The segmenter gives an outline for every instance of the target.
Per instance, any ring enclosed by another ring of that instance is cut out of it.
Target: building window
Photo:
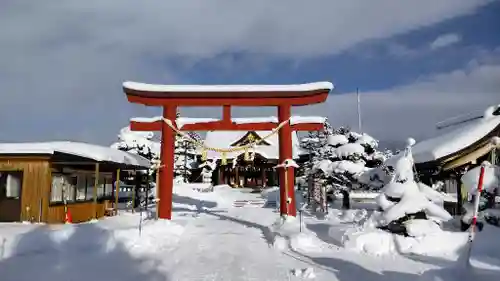
[[[102,175],[99,180],[99,184],[97,193],[97,197],[100,199],[108,199],[112,197],[113,193],[113,187],[112,176],[108,175]]]
[[[3,171],[0,171],[0,199],[2,198],[19,199],[21,196],[22,183],[23,173],[20,171],[11,171],[7,172]]]
[[[104,197],[107,198],[111,198],[113,195],[113,178],[110,176],[105,178],[104,187]]]
[[[63,195],[68,203],[78,201],[80,202],[93,200],[94,192],[95,177],[92,175],[83,173],[79,174],[68,175],[58,174],[54,173],[52,179],[51,199],[51,203],[63,203]],[[108,175],[102,175],[99,179],[97,190],[97,199],[107,199],[112,197],[113,192],[112,177]]]
[[[76,195],[76,200],[79,201],[85,201],[87,200],[86,196],[87,192],[87,176],[83,175],[79,175],[81,176],[77,176]]]
[[[95,177],[93,176],[90,176],[86,177],[86,200],[92,200],[93,198],[94,189]]]
[[[77,176],[69,176],[67,175],[54,173],[52,176],[51,197],[51,203],[56,202],[74,202],[76,198],[76,194]]]

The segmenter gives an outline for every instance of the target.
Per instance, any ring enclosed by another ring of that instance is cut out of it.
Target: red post
[[[159,197],[160,201],[159,203],[160,207],[158,211],[159,218],[171,220],[172,216],[173,181],[174,160],[175,138],[175,132],[164,122],[162,122],[161,153],[161,162],[163,166],[160,170]],[[176,105],[163,106],[163,118],[170,120],[175,126],[176,114]]]
[[[279,168],[280,190],[280,214],[296,217],[296,207],[294,187],[295,185],[295,176],[294,167],[288,167],[288,172],[285,174],[285,168]],[[279,164],[281,164],[287,159],[292,159],[293,155],[292,150],[292,129],[290,123],[286,123],[279,131]],[[280,105],[278,108],[278,122],[280,123],[287,120],[291,117],[291,105]],[[291,202],[287,205],[287,198],[291,198]],[[288,187],[284,186],[287,181]],[[285,176],[287,176],[287,180],[285,182]]]
[[[223,105],[223,115],[222,122],[225,124],[230,124],[232,123],[231,116],[231,106],[229,105]]]
[[[474,233],[477,222],[477,217],[479,205],[480,197],[482,192],[483,186],[485,168],[485,164],[483,163],[480,167],[480,173],[478,181],[477,191],[476,194],[474,198],[474,206],[472,224],[471,229],[471,233]]]

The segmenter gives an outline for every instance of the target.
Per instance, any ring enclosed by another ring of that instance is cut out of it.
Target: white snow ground
[[[299,219],[280,223],[275,207],[263,208],[236,208],[231,205],[234,200],[259,199],[259,194],[217,185],[213,193],[199,193],[192,190],[193,185],[175,186],[174,217],[173,222],[148,220],[143,220],[141,236],[139,233],[140,215],[122,212],[119,216],[79,225],[0,224],[0,281],[36,281],[139,280],[143,281],[156,280],[260,280],[339,280],[343,281],[482,280],[496,280],[490,277],[479,278],[477,274],[467,279],[461,270],[454,268],[456,255],[434,251],[432,256],[400,254],[396,251],[387,251],[380,255],[369,254],[344,242],[349,229],[360,229],[369,218],[371,211],[361,210],[340,211],[331,209],[329,218],[322,220],[304,213],[301,233]],[[473,263],[476,268],[474,272],[500,274],[500,245],[495,237],[499,237],[500,229],[488,226],[477,235],[473,250]],[[382,236],[386,239],[392,235],[376,233],[371,236],[376,242]],[[443,241],[438,240],[429,248],[434,248]],[[464,232],[454,234],[463,237]]]

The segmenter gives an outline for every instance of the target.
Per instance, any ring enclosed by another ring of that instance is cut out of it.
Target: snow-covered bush
[[[137,154],[150,160],[155,159],[159,159],[161,144],[153,140],[154,134],[155,133],[151,132],[131,131],[129,126],[128,126],[121,129],[118,138],[118,142],[111,145],[111,147],[117,149],[125,151],[132,153]]]
[[[343,193],[344,197],[344,207],[349,208],[349,191],[355,189],[375,189],[379,188],[383,185],[377,177],[367,175],[374,169],[382,165],[390,153],[377,151],[378,141],[367,134],[362,134],[350,131],[348,128],[342,127],[334,129],[325,121],[325,130],[318,132],[313,132],[306,138],[302,140],[302,148],[306,149],[310,154],[310,159],[306,162],[305,169],[317,179],[326,183],[328,192],[339,191]]]
[[[213,172],[217,166],[215,161],[208,159],[198,166],[198,167],[202,169],[201,173],[202,181],[203,183],[212,184]]]
[[[480,195],[480,202],[478,210],[480,213],[479,218],[483,218],[482,212],[495,206],[495,198],[500,182],[500,167],[485,161],[483,162],[484,170],[482,191]],[[481,165],[468,171],[462,176],[461,180],[469,194],[472,195],[471,199],[463,205],[465,211],[461,218],[461,226],[464,231],[468,229],[472,220],[474,209],[474,198],[478,192],[477,187],[478,187],[481,168]],[[498,225],[498,221],[499,219],[495,211],[490,211],[483,217],[488,221],[493,224]],[[478,222],[479,229],[482,230],[482,222]]]
[[[391,181],[383,187],[382,192],[376,199],[377,204],[382,213],[379,222],[380,228],[394,233],[413,236],[414,232],[418,230],[418,226],[413,224],[421,225],[421,220],[428,220],[434,222],[438,226],[441,222],[449,220],[453,217],[443,208],[444,195],[422,183],[416,183],[413,170],[413,159],[411,153],[411,147],[409,146],[406,151],[396,156],[391,159],[391,165],[394,170]],[[433,224],[425,223],[428,226]]]

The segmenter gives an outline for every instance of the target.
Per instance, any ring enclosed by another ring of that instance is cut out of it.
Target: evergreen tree
[[[354,189],[373,189],[380,188],[381,184],[375,185],[370,179],[366,180],[361,176],[373,169],[381,166],[386,159],[387,153],[383,153],[377,150],[379,142],[367,134],[362,134],[351,131],[348,127],[340,127],[335,129],[327,122],[325,122],[324,130],[320,132],[314,133],[302,143],[302,147],[310,152],[311,158],[306,164],[309,174],[315,178],[322,181],[328,192],[336,191],[343,194],[343,208],[349,208],[349,192]]]
[[[196,147],[194,143],[189,139],[182,136],[178,135],[175,141],[174,164],[174,181],[177,183],[186,183],[190,181],[191,171],[194,167],[193,166],[196,162]]]

